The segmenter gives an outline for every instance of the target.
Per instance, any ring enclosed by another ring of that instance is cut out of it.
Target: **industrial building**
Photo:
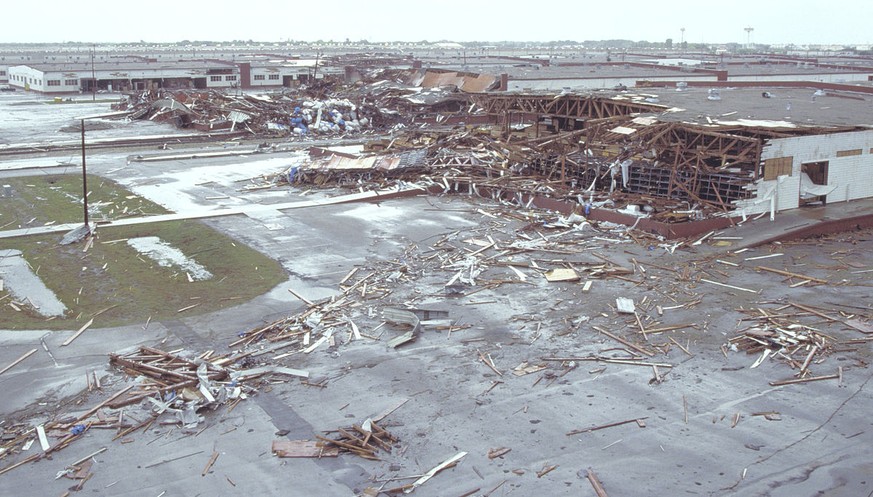
[[[9,68],[9,84],[16,88],[48,94],[59,94],[79,92],[106,91],[110,92],[164,88],[233,88],[239,85],[240,71],[236,65],[222,62],[202,61],[187,61],[171,63],[130,62],[112,63],[44,63],[13,66]]]
[[[52,95],[97,91],[116,92],[144,90],[190,88],[197,89],[245,89],[291,87],[326,77],[344,75],[345,69],[317,57],[305,58],[278,55],[248,54],[228,60],[206,58],[167,60],[144,56],[101,56],[93,58],[86,56],[18,57],[8,61],[15,65],[0,67],[12,88]]]
[[[537,138],[527,143],[540,149],[545,159],[530,162],[532,170],[548,179],[576,187],[575,192],[600,196],[620,190],[637,196],[624,201],[647,209],[663,221],[691,220],[694,216],[677,215],[709,206],[723,219],[784,211],[812,203],[823,204],[873,197],[873,183],[865,180],[873,175],[873,129],[862,124],[872,105],[866,98],[846,93],[803,88],[783,89],[770,88],[765,97],[757,90],[724,90],[726,102],[703,90],[665,91],[663,95],[622,92],[606,97],[587,95],[487,94],[473,98],[487,113],[506,126],[534,125]],[[652,230],[666,234],[675,228],[650,226]]]

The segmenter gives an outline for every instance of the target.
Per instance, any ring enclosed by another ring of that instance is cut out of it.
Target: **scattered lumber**
[[[380,460],[376,453],[381,450],[390,453],[393,444],[400,440],[370,419],[359,425],[353,425],[349,427],[339,428],[330,433],[337,433],[333,439],[319,435],[315,436],[321,444],[310,450],[313,454],[318,449],[320,455],[321,449],[334,450],[339,454],[346,453],[351,453],[363,458],[373,460]],[[295,457],[321,457],[321,455],[313,456],[292,456]]]

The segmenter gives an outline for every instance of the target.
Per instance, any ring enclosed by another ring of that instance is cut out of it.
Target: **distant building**
[[[236,64],[223,62],[198,60],[194,61],[164,62],[113,62],[92,64],[88,62],[40,63],[12,66],[8,70],[8,85],[18,88],[48,94],[60,94],[77,92],[142,90],[164,88],[197,88],[201,89],[216,88],[233,88],[240,85],[240,70]]]
[[[184,88],[209,89],[291,87],[332,76],[344,76],[344,68],[329,65],[324,60],[263,56],[251,56],[232,62],[208,59],[169,61],[156,61],[152,59],[98,62],[92,65],[89,61],[59,63],[29,62],[0,69],[8,74],[8,85],[18,88],[46,94],[58,94],[99,91],[123,91],[156,89],[160,88],[175,89]]]
[[[344,76],[345,72],[344,68],[333,65],[322,59],[312,58],[303,59],[277,55],[253,55],[237,61],[236,65],[240,68],[241,85],[243,89],[275,87],[292,87],[333,76]]]

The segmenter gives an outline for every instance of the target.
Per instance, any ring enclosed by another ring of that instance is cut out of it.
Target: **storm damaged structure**
[[[673,119],[676,109],[621,94],[613,96],[480,93],[469,95],[471,103],[466,119],[475,122],[489,122],[491,126],[467,125],[462,131],[408,130],[386,141],[369,143],[366,153],[356,156],[316,153],[313,162],[293,172],[293,181],[352,183],[383,178],[401,178],[438,191],[463,191],[529,203],[530,197],[543,197],[568,202],[570,210],[598,211],[605,219],[630,224],[668,236],[681,236],[680,223],[713,219],[724,226],[733,221],[729,218],[777,212],[815,202],[839,202],[873,196],[873,190],[862,181],[872,170],[871,151],[873,130],[852,126],[833,127],[798,126],[793,123],[743,120],[695,123]],[[444,121],[465,119],[458,115],[441,117]],[[372,156],[390,152],[390,159]]]
[[[535,163],[535,171],[551,180],[572,181],[589,186],[588,191],[615,189],[615,184],[603,182],[605,168],[613,179],[619,175],[622,190],[649,197],[682,200],[692,204],[709,205],[729,215],[743,215],[796,208],[808,201],[840,202],[873,196],[873,185],[864,185],[863,178],[873,173],[873,130],[861,127],[802,127],[787,123],[741,121],[703,125],[670,120],[670,108],[654,104],[591,96],[487,95],[475,100],[509,130],[515,121],[535,120],[535,127],[545,125],[553,134],[533,142],[539,146],[550,145],[550,158]]]
[[[132,93],[116,110],[129,110],[131,119],[172,120],[177,126],[253,137],[304,142],[314,137],[351,138],[366,144],[358,148],[312,147],[311,160],[279,174],[286,182],[358,187],[363,182],[389,183],[401,180],[438,193],[466,192],[528,205],[532,202],[560,202],[560,210],[584,212],[597,219],[627,224],[672,238],[729,225],[737,218],[776,213],[808,204],[842,202],[873,196],[873,186],[865,180],[873,169],[873,131],[863,126],[738,117],[735,112],[712,114],[661,103],[657,95],[630,92],[624,89],[578,93],[518,93],[499,91],[500,77],[444,70],[374,70],[353,83],[328,79],[290,91],[258,95],[186,90]],[[722,99],[716,91],[704,95],[709,103]],[[748,102],[751,94],[741,94],[735,103]],[[759,102],[774,104],[767,91]],[[693,105],[695,96],[680,102]]]

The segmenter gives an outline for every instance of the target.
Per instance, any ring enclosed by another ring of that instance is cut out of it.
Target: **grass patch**
[[[26,308],[17,311],[7,304],[12,298],[0,291],[0,327],[7,329],[70,329],[95,316],[95,326],[114,326],[176,318],[213,311],[244,302],[269,290],[287,278],[279,263],[197,221],[172,221],[159,223],[99,228],[93,244],[86,253],[84,243],[67,246],[59,246],[60,234],[0,239],[0,249],[19,249],[34,271],[70,310],[65,317],[49,320]],[[59,223],[81,221],[81,177],[60,175],[9,179],[3,181],[16,191],[14,199],[4,198],[0,205],[0,226],[12,219],[14,224],[4,229],[17,228],[16,224],[42,225],[53,220]],[[125,216],[167,212],[159,206],[132,194],[119,185],[105,179],[89,177],[89,203],[96,207],[89,212],[92,219],[117,219]],[[167,268],[140,254],[125,242],[128,238],[155,236],[173,246],[214,274],[210,280],[189,282],[187,274],[178,268]],[[177,311],[195,305],[182,313]]]
[[[9,178],[2,180],[3,192],[8,184],[12,196],[4,196],[0,205],[0,229],[15,229],[30,226],[40,226],[50,223],[60,224],[65,223],[82,222],[84,213],[82,207],[82,175],[70,174],[49,174],[51,175],[16,178]],[[88,175],[89,197],[89,218],[93,222],[103,219],[120,219],[125,217],[169,213],[164,208],[132,193],[116,183],[99,177]]]

